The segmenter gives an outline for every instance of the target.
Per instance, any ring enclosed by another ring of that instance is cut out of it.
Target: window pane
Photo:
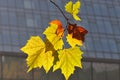
[[[7,5],[7,0],[0,0],[0,6],[4,6],[7,7],[8,3]]]
[[[86,38],[87,50],[91,50],[94,51],[95,49],[95,47],[94,47],[92,38]]]
[[[105,26],[104,26],[106,29],[106,33],[111,34],[113,33],[112,29],[112,25],[111,25],[110,21],[104,21]]]
[[[24,13],[21,12],[17,14],[18,20],[18,25],[21,27],[25,27],[26,25],[26,21]]]
[[[18,2],[14,0],[8,0],[8,7],[14,7],[15,9],[15,2]]]
[[[112,54],[110,53],[104,53],[105,59],[111,59],[112,58]]]
[[[91,44],[95,46],[95,50],[98,51],[102,51],[102,47],[101,42],[99,38],[94,38],[93,40],[94,44]]]
[[[21,46],[25,45],[27,40],[29,39],[29,37],[26,31],[20,31],[19,35],[20,39],[19,41]]]
[[[100,9],[100,5],[98,4],[93,4],[93,7],[95,15],[101,15]]]
[[[109,39],[108,42],[109,40],[109,44],[111,52],[118,52],[117,48],[117,44],[114,39]]]
[[[6,11],[2,11],[0,12],[1,14],[1,23],[4,25],[8,25],[8,12]]]
[[[23,8],[24,6],[24,0],[17,0],[16,3],[16,7],[19,8]]]
[[[34,22],[33,15],[31,14],[26,14],[26,18],[27,26],[30,27],[34,27]]]
[[[21,52],[21,49],[20,51],[21,47],[19,46],[12,46],[12,52]],[[25,44],[24,43],[24,45],[25,45]],[[22,45],[22,47],[23,47],[23,46]]]
[[[12,52],[12,46],[10,45],[4,45],[3,47],[3,51],[10,52]]]
[[[11,32],[12,45],[19,45],[19,41],[18,32],[14,31]]]
[[[81,9],[81,13],[83,14],[87,14],[87,11],[86,6],[83,2]]]
[[[2,30],[3,38],[3,44],[11,44],[10,33],[10,31],[6,30]]]
[[[118,53],[115,54],[114,52],[112,55],[112,59],[120,59],[120,54]]]
[[[117,15],[117,17],[120,17],[120,6],[115,6],[115,11]]]
[[[47,25],[48,27],[48,24],[43,24],[45,23],[49,23],[49,17],[47,15],[43,15],[42,17],[41,15],[42,25],[42,29],[45,29]]]
[[[40,10],[44,11],[48,11],[48,8],[46,2],[47,4],[47,0],[41,0],[40,3]]]
[[[89,25],[91,33],[92,32],[97,32],[98,33],[97,27],[95,26],[97,26],[95,22],[97,20],[90,20]]]
[[[103,51],[109,52],[111,50],[109,48],[108,39],[103,38],[101,39],[102,47]]]
[[[34,14],[34,16],[35,26],[40,28],[41,26],[41,16],[38,14]]]
[[[113,8],[108,8],[109,14],[111,17],[115,17],[116,16],[115,11],[116,10],[112,7]]]
[[[106,80],[106,75],[105,72],[106,74],[105,68],[105,64],[103,63],[93,63],[93,80]]]
[[[117,43],[118,50],[120,53],[120,42]]]
[[[1,29],[0,31],[0,45],[3,44],[3,41]]]
[[[24,0],[24,8],[28,9],[32,9],[32,1],[30,0]]]
[[[88,18],[85,16],[81,16],[81,17],[83,20],[81,23],[88,31],[92,29],[90,28],[88,22]]]
[[[119,24],[113,24],[114,28],[112,28],[114,32],[114,34],[119,35],[120,35],[120,29]]]
[[[109,15],[108,10],[106,4],[100,4],[101,6],[100,5],[101,10],[100,8],[101,12],[101,14],[104,16],[108,16]]]
[[[91,58],[96,58],[96,53],[94,52],[88,52],[88,57]]]
[[[27,26],[30,27],[34,27],[33,19],[27,18]]]
[[[40,3],[39,5],[40,0],[33,0],[32,6],[33,4],[33,9],[38,10],[40,10]]]
[[[119,72],[120,68],[119,70],[119,65],[117,64],[106,64],[106,70],[107,74],[106,77],[107,75],[107,80],[119,80],[120,73]]]
[[[31,79],[32,75],[30,77],[30,72],[29,75],[27,72],[26,74],[27,68],[26,63],[24,59],[23,58],[15,57],[4,57],[3,62],[3,79],[5,80],[9,79],[14,80],[25,80],[23,79],[27,80]]]
[[[2,63],[1,59],[2,61],[2,56],[0,54],[0,80],[1,80],[2,77],[1,76],[2,72],[1,67],[2,69],[2,65],[1,61]]]
[[[86,5],[87,13],[89,13],[89,15],[93,15],[94,13],[92,5]]]
[[[45,70],[41,69],[36,70],[35,68],[35,74],[34,72],[35,77],[34,75],[34,80],[64,80],[64,78],[60,71],[60,70],[53,72],[52,68],[47,74],[46,74]],[[37,75],[37,73],[38,73],[38,74]],[[39,76],[38,77],[38,75],[39,75]]]
[[[100,52],[102,53],[98,52],[96,52],[96,57],[99,58],[104,58],[104,53]],[[89,53],[89,52],[88,51],[88,53]]]
[[[15,12],[9,12],[9,24],[12,25],[17,25],[17,17]]]
[[[99,33],[106,33],[103,21],[100,19],[100,21],[98,17],[97,19],[97,26]]]
[[[0,45],[0,51],[3,51],[3,45]]]
[[[69,79],[72,80],[91,80],[91,64],[88,62],[84,62],[83,65],[83,69],[77,69],[75,72],[75,74],[73,74],[73,78]]]
[[[42,76],[41,72],[42,73],[41,71],[43,70],[38,69],[34,69],[34,80],[40,80]],[[40,77],[40,75],[41,75],[41,76]]]

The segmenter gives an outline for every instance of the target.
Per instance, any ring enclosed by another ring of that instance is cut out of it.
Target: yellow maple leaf
[[[73,47],[75,48],[71,48],[58,51],[58,56],[59,60],[56,64],[55,66],[54,64],[53,71],[54,71],[60,68],[62,70],[62,74],[64,74],[66,80],[69,80],[67,79],[71,76],[70,75],[74,73],[75,67],[76,66],[80,68],[82,68],[82,64],[80,60],[82,59],[82,55],[83,53],[84,52],[80,51],[79,47]]]
[[[62,49],[62,48],[64,44],[62,38],[64,31],[64,29],[63,28],[59,26],[59,24],[54,22],[53,20],[51,23],[50,21],[50,26],[48,26],[48,28],[42,33],[45,34],[47,38],[51,43],[54,47],[55,50]]]
[[[75,47],[76,45],[80,46],[84,45],[83,44],[82,40],[79,40],[75,38],[73,38],[71,34],[69,34],[65,37],[67,38],[67,42],[69,43],[71,47]]]
[[[69,1],[65,6],[65,8],[66,12],[70,13],[73,17],[75,20],[80,20],[81,22],[81,19],[76,15],[79,13],[79,9],[81,4],[80,1],[78,1],[74,4],[73,5],[72,1]]]
[[[46,44],[45,44],[39,36],[32,36],[25,46],[21,48],[22,51],[28,55],[26,60],[27,62],[28,68],[29,66],[28,73],[31,69],[32,71],[32,68],[37,68],[37,67],[41,68],[43,66],[46,72],[47,73],[52,66],[53,65],[54,57],[52,56],[53,52],[52,50],[46,51]],[[52,47],[50,46],[48,47],[47,48]]]

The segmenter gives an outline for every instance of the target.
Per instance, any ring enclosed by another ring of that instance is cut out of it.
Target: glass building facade
[[[25,59],[26,56],[22,53],[21,53],[20,49],[32,35],[39,35],[43,38],[42,33],[46,27],[47,27],[49,22],[54,19],[58,19],[62,21],[63,25],[65,21],[63,17],[60,12],[56,7],[51,4],[49,0],[0,0],[0,80],[64,80],[64,76],[60,74],[60,70],[52,74],[52,70],[46,75],[44,70],[42,68],[41,70],[37,69],[34,70],[29,73],[26,73],[27,69]],[[120,80],[120,0],[81,0],[81,7],[79,16],[82,18],[82,22],[75,22],[78,24],[85,27],[88,31],[89,32],[86,37],[85,45],[83,49],[84,50],[83,59],[83,69],[78,69],[76,68],[75,74],[70,77],[70,80]],[[62,8],[64,8],[65,3],[69,1],[70,0],[53,0]],[[78,0],[74,0],[72,1],[76,1]]]

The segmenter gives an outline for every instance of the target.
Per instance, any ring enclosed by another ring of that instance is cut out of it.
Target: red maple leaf
[[[79,40],[82,40],[84,43],[85,38],[84,37],[88,32],[86,29],[80,26],[77,26],[77,24],[71,24],[69,23],[68,27],[67,31],[68,29],[68,34],[71,34],[73,36],[71,37]]]

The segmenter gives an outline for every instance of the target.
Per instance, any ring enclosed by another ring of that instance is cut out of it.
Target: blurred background
[[[25,72],[27,71],[26,60],[25,62],[26,55],[21,52],[20,48],[25,45],[27,40],[33,35],[39,35],[43,37],[42,33],[48,25],[49,22],[54,19],[58,19],[62,21],[63,25],[65,25],[65,20],[58,9],[56,9],[56,7],[51,4],[49,0],[0,0],[0,80],[65,80],[63,75],[61,75],[60,70],[56,71],[57,72],[52,73],[52,69],[48,74],[45,74],[45,71],[42,69],[35,69],[33,70],[29,73]],[[70,80],[120,80],[120,0],[80,0],[81,2],[80,14],[78,15],[82,18],[82,22],[75,22],[78,24],[84,27],[88,30],[88,34],[86,36],[85,45],[83,49],[84,50],[83,59],[83,69],[80,69],[76,68],[75,73],[75,74],[70,77]],[[56,4],[58,4],[63,10],[64,12],[64,4],[70,0],[54,0]],[[77,1],[78,0],[73,0],[73,2]]]

